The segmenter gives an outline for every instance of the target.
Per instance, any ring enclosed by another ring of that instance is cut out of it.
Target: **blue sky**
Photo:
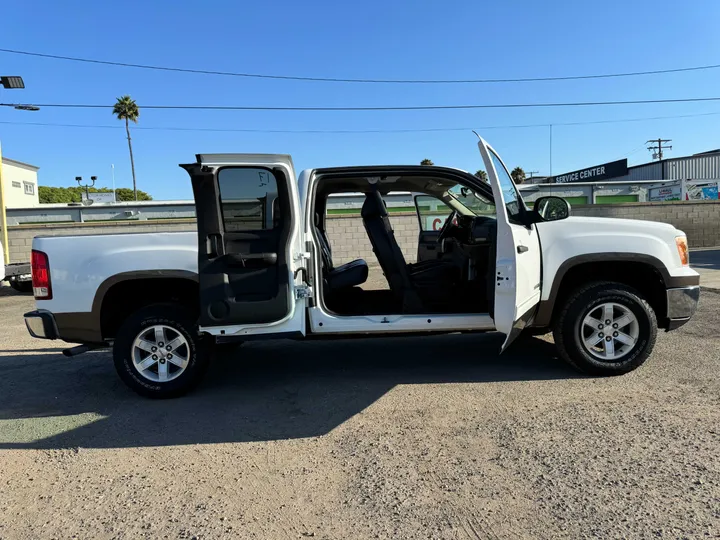
[[[720,1],[677,1],[538,2],[533,0],[480,1],[346,2],[126,1],[120,4],[94,1],[42,2],[28,0],[4,20],[0,47],[71,56],[202,69],[353,78],[517,78],[650,70],[720,63]],[[142,108],[139,126],[235,129],[393,129],[474,127],[497,149],[509,166],[549,173],[549,128],[486,129],[482,127],[576,122],[720,112],[720,103],[679,104],[573,108],[371,112],[239,112],[142,110],[143,104],[351,106],[657,99],[720,96],[720,70],[604,80],[481,85],[377,85],[276,81],[161,72],[83,64],[0,53],[0,72],[25,77],[26,90],[0,90],[3,102],[112,104],[117,96],[129,93]],[[158,199],[191,198],[188,179],[177,163],[192,161],[197,152],[256,152],[291,153],[297,169],[326,166],[418,162],[423,158],[473,171],[482,165],[471,131],[375,134],[299,134],[133,130],[138,186]],[[66,186],[75,184],[74,176],[99,176],[98,185],[110,185],[111,164],[115,164],[117,187],[132,187],[125,132],[108,110],[43,109],[33,113],[0,108],[0,121],[105,125],[117,128],[70,128],[0,123],[4,156],[38,165],[40,185]],[[672,157],[720,147],[719,116],[553,127],[553,172],[560,173],[628,156],[631,164],[650,160],[643,142],[658,137],[673,139]]]

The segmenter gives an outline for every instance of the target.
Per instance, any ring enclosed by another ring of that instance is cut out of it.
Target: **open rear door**
[[[525,326],[533,317],[541,296],[541,253],[536,226],[527,220],[527,211],[507,169],[497,153],[481,138],[478,144],[492,188],[497,214],[497,249],[495,279],[494,320],[496,329],[506,335],[502,351],[516,338]]]
[[[181,166],[191,175],[198,223],[198,260],[200,304],[199,324],[203,330],[216,335],[230,335],[277,332],[304,332],[304,313],[297,314],[296,295],[304,299],[306,295],[296,291],[295,270],[305,262],[300,253],[302,245],[300,226],[301,218],[297,187],[291,157],[286,155],[198,154],[196,163]]]

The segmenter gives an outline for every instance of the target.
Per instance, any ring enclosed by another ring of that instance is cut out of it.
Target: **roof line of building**
[[[631,166],[628,167],[628,169],[632,169],[646,166],[652,164],[659,163],[657,164],[668,162],[684,159],[694,158],[707,157],[720,153],[720,150],[714,150],[683,156],[675,156],[655,161],[654,160],[649,162]]]
[[[2,162],[23,167],[29,168],[35,171],[39,170],[40,167],[30,164],[16,160],[8,158],[3,156],[2,158]]]

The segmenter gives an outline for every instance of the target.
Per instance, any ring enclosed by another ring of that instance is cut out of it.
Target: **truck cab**
[[[560,353],[569,363],[586,372],[605,375],[626,373],[640,366],[651,353],[658,328],[669,330],[684,324],[694,313],[699,294],[699,275],[689,268],[685,235],[670,225],[629,220],[572,217],[569,203],[557,197],[543,197],[528,209],[500,156],[481,138],[478,145],[488,181],[458,169],[430,166],[375,166],[310,169],[296,175],[290,155],[200,154],[193,163],[181,165],[189,174],[196,204],[197,222],[195,283],[188,289],[178,281],[164,289],[163,280],[189,277],[188,249],[183,247],[182,274],[177,274],[172,262],[178,241],[153,240],[160,260],[149,262],[143,249],[142,275],[152,281],[145,303],[133,303],[133,311],[111,311],[112,325],[102,318],[106,303],[102,297],[125,271],[102,278],[106,271],[95,271],[96,288],[92,292],[92,317],[100,320],[91,340],[97,345],[112,343],[115,365],[122,379],[136,391],[151,398],[183,394],[198,382],[217,343],[240,342],[248,339],[322,337],[497,331],[504,334],[503,351],[523,332],[553,333]],[[371,244],[380,269],[360,259],[336,264],[327,235],[328,196],[346,193],[362,194],[362,230]],[[384,196],[393,191],[413,192],[420,222],[416,263],[409,263],[397,241]],[[47,309],[25,315],[29,331],[40,338],[56,332],[58,315]],[[380,272],[387,286],[380,289],[365,286],[370,272]],[[133,257],[127,237],[122,248],[124,271]],[[67,285],[81,283],[66,267]],[[50,270],[55,256],[43,252]],[[423,219],[431,219],[434,227],[423,227]],[[123,301],[129,301],[127,289],[122,289]],[[46,249],[42,240],[32,247]]]
[[[489,184],[466,172],[438,167],[409,166],[332,168],[304,171],[296,183],[291,157],[282,155],[198,154],[196,163],[183,166],[191,176],[198,217],[198,264],[200,299],[199,330],[215,336],[246,336],[261,333],[295,335],[496,330],[506,334],[505,348],[532,317],[541,295],[541,253],[535,222],[540,215],[526,209],[504,165],[493,149],[481,140],[480,148],[490,180]],[[444,225],[431,243],[462,246],[466,253],[434,252],[444,256],[408,265],[393,236],[392,224],[383,201],[383,194],[401,189],[446,201]],[[335,268],[322,230],[328,194],[348,192],[363,193],[362,220],[389,287],[372,295],[361,287],[368,271],[365,261],[357,261]],[[266,192],[278,193],[271,228],[260,228]],[[484,211],[475,215],[472,204]]]

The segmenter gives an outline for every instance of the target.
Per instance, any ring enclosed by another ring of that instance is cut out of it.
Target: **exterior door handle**
[[[526,246],[522,245],[518,245],[517,248],[517,253],[520,254],[527,252],[530,249]]]

